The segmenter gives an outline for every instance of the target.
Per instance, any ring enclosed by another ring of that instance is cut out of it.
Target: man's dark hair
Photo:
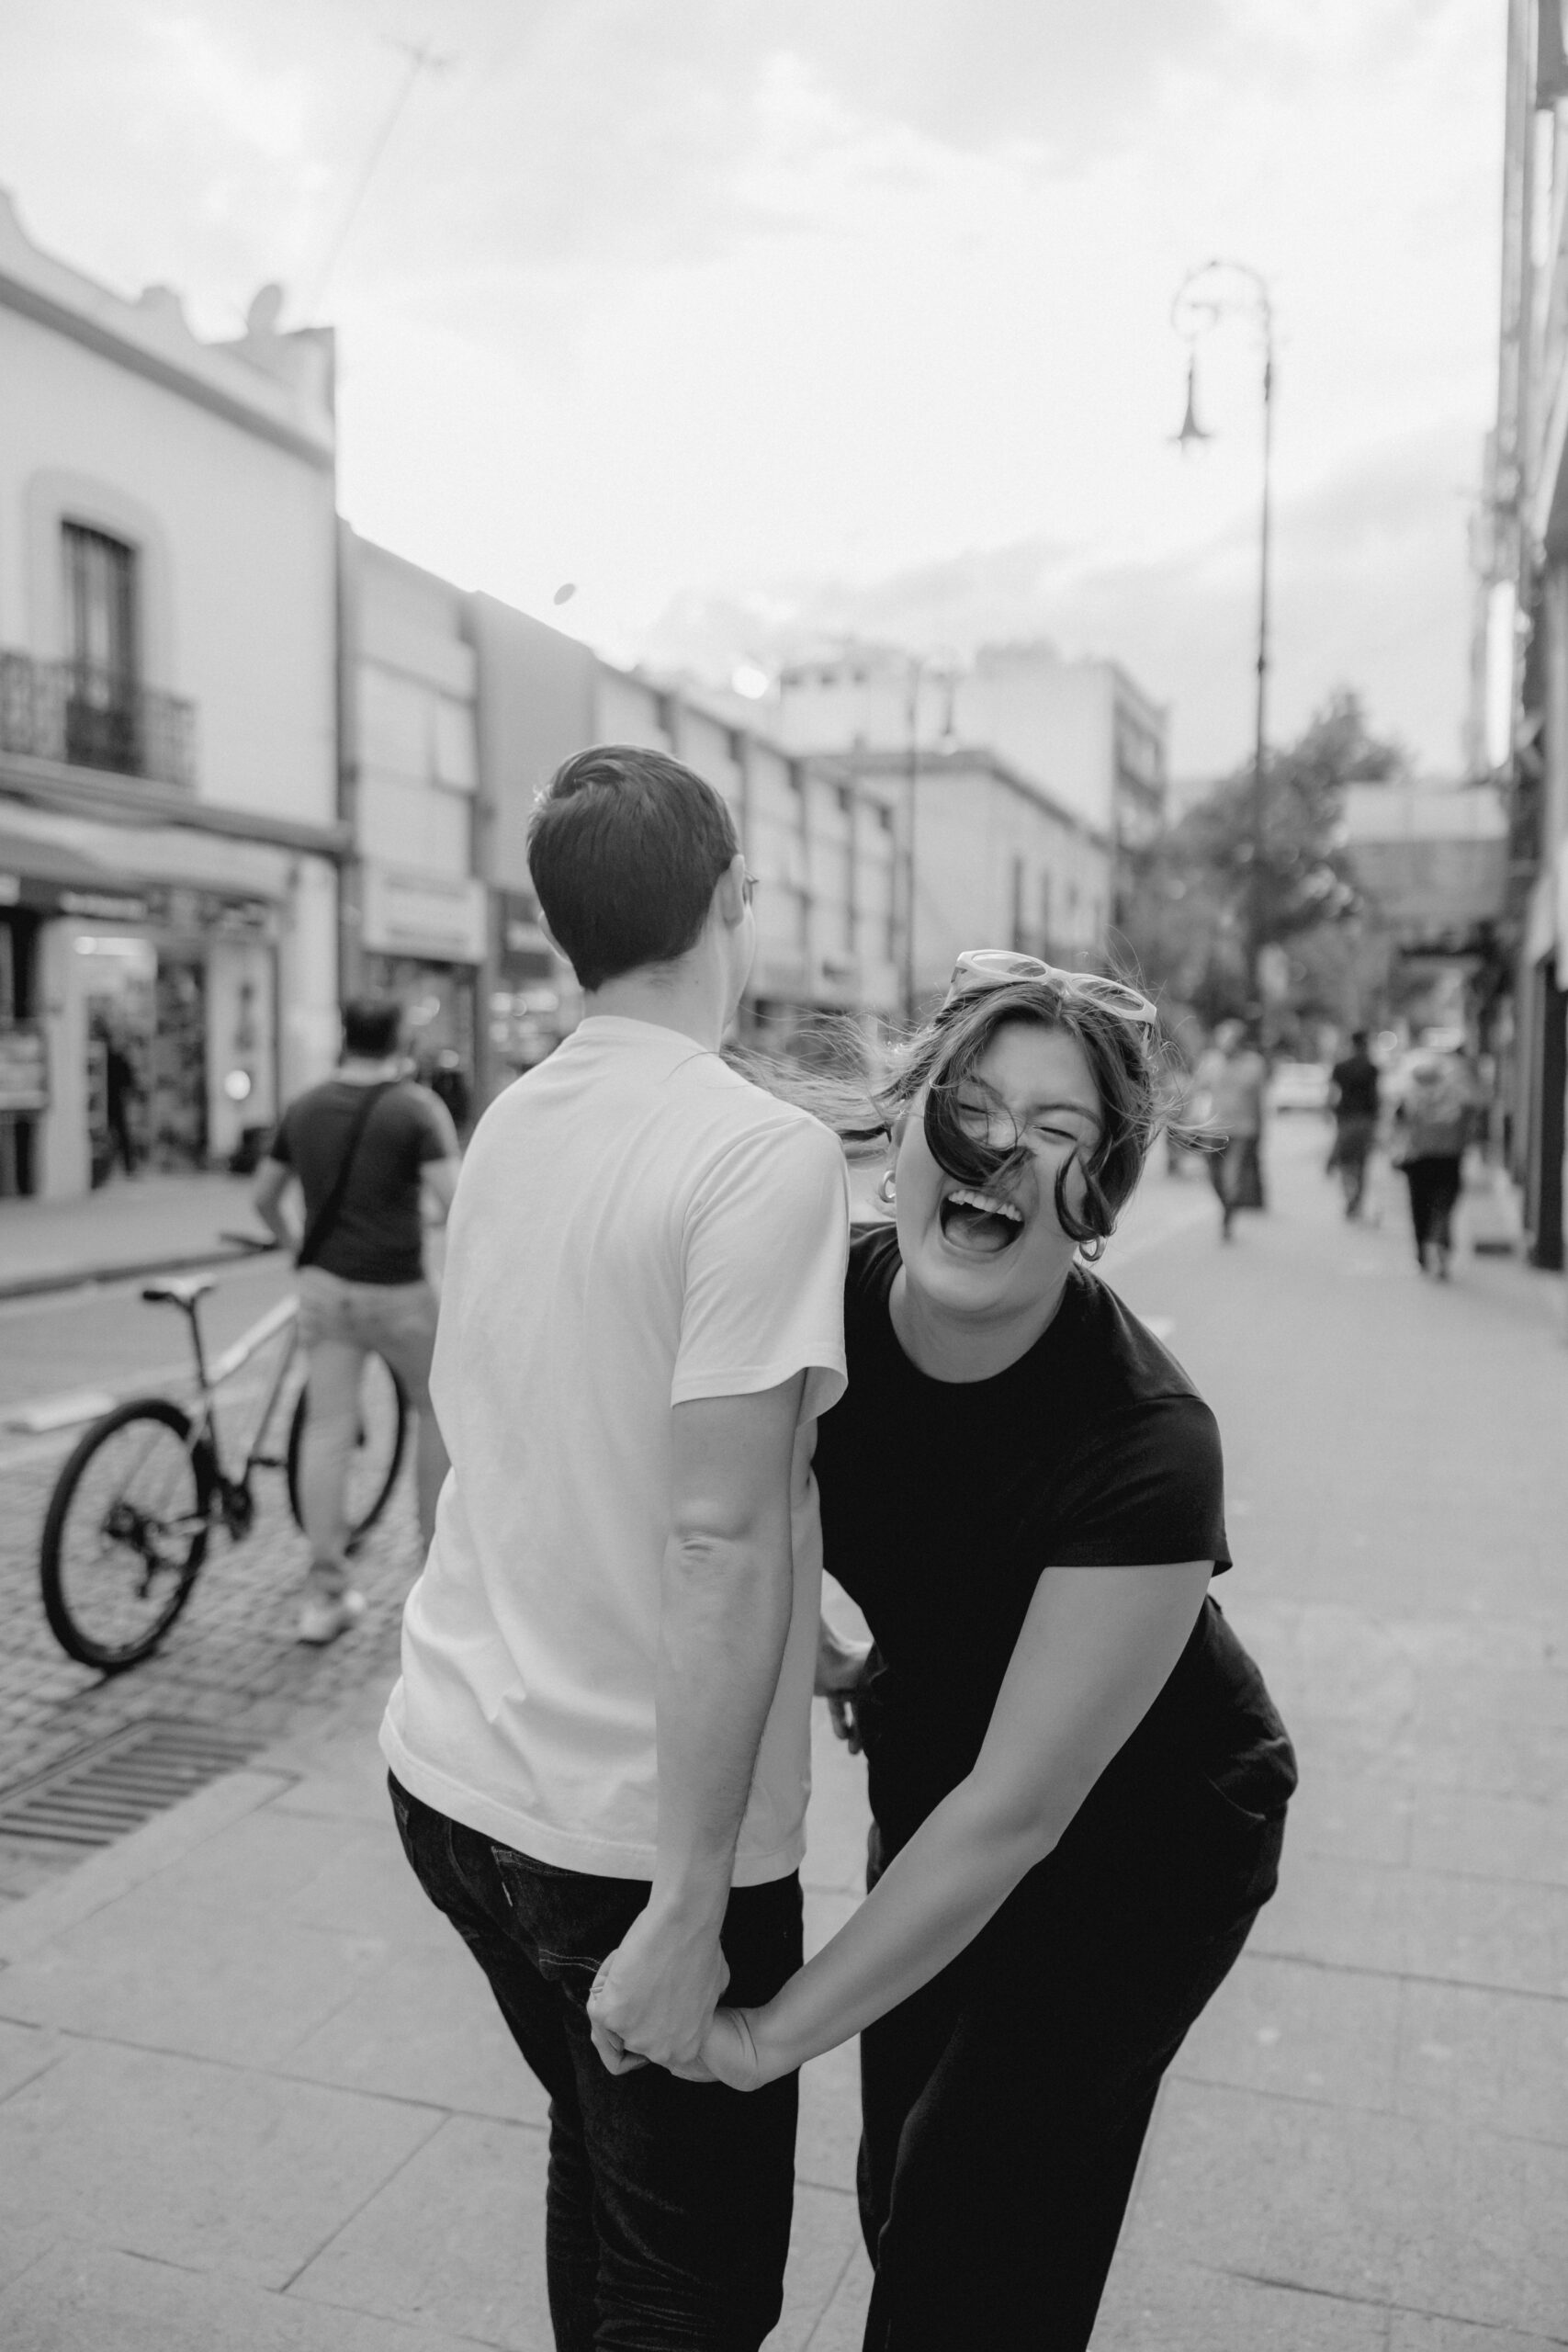
[[[666,964],[687,953],[697,942],[718,879],[739,852],[729,811],[716,789],[669,755],[634,746],[610,744],[578,752],[561,764],[536,807],[529,831],[528,856],[533,884],[546,920],[585,991],[644,966]]]
[[[363,996],[346,1002],[342,1009],[343,1046],[346,1056],[373,1060],[387,1059],[396,1053],[400,1038],[402,1020],[401,1005],[394,1000]]]
[[[1364,1053],[1369,1046],[1369,1032],[1363,1028],[1357,1028],[1350,1033],[1350,1043],[1353,1049]]]

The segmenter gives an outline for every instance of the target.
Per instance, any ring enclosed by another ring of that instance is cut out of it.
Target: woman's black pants
[[[1429,1244],[1446,1250],[1452,1249],[1451,1214],[1461,1193],[1461,1166],[1460,1156],[1430,1156],[1406,1160],[1404,1170],[1410,1195],[1413,1227],[1418,1259]]]
[[[863,2132],[858,2179],[863,2229],[876,2272],[863,2352],[952,2352],[982,2345],[1019,2352],[1081,2352],[1089,2344],[1160,2080],[1190,2027],[1239,1954],[1258,1910],[1274,1890],[1284,1816],[1247,1814],[1206,1782],[1165,1796],[1130,1838],[1107,1838],[1088,1807],[1055,1854],[1031,1875],[965,1955],[862,2036]]]

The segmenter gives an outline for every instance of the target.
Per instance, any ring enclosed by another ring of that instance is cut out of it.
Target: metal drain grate
[[[104,1847],[200,1788],[245,1763],[265,1743],[263,1736],[248,1736],[212,1725],[158,1718],[143,1718],[78,1750],[0,1795],[0,1837],[86,1847]]]

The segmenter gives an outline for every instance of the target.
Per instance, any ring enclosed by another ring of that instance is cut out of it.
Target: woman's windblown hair
[[[1162,1057],[1154,1033],[1077,990],[1052,979],[1028,978],[957,998],[942,1007],[909,1042],[877,1099],[895,1119],[922,1102],[926,1140],[938,1164],[961,1182],[980,1191],[1007,1182],[1028,1157],[1021,1136],[1004,1146],[991,1139],[1005,1114],[988,1094],[978,1067],[998,1030],[1017,1023],[1070,1035],[1084,1055],[1100,1105],[1100,1132],[1078,1159],[1086,1193],[1081,1216],[1069,1210],[1066,1189],[1072,1160],[1058,1170],[1054,1203],[1061,1227],[1090,1260],[1099,1257],[1137,1182],[1161,1123]]]
[[[954,998],[906,1040],[886,1049],[886,1068],[871,1069],[865,1039],[849,1022],[818,1032],[824,1043],[809,1069],[786,1067],[748,1051],[732,1057],[753,1081],[810,1111],[836,1132],[848,1151],[863,1151],[918,1108],[923,1117],[926,1139],[938,1163],[957,1181],[980,1192],[1009,1180],[1028,1155],[1021,1136],[1000,1146],[994,1138],[1006,1113],[988,1094],[978,1067],[998,1030],[1022,1023],[1069,1035],[1084,1054],[1100,1105],[1100,1132],[1080,1159],[1085,1194],[1081,1216],[1070,1211],[1065,1192],[1071,1161],[1057,1173],[1054,1204],[1062,1228],[1091,1261],[1100,1256],[1137,1182],[1156,1135],[1171,1124],[1166,1114],[1168,1054],[1155,1029],[1129,1020],[1087,993],[1055,979],[1025,978]],[[1176,1127],[1179,1141],[1200,1144],[1197,1134]]]

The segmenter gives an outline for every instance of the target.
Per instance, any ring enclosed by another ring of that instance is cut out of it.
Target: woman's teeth
[[[947,1199],[953,1204],[969,1206],[984,1214],[1002,1217],[1021,1225],[1023,1214],[1014,1204],[1003,1199],[961,1188],[949,1193]]]

